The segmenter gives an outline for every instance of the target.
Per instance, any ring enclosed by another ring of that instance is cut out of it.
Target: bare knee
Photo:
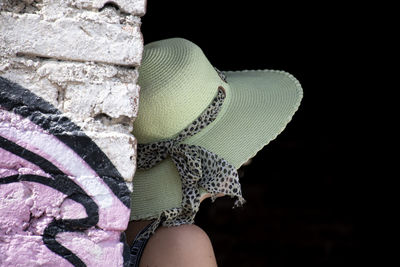
[[[149,240],[143,253],[140,266],[152,267],[153,266],[175,266],[173,267],[187,266],[200,267],[217,266],[215,257],[211,242],[207,234],[199,227],[195,225],[180,225],[182,226],[170,227],[160,227]]]

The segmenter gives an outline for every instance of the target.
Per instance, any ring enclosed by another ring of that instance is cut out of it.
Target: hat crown
[[[143,56],[142,63],[139,69],[139,78],[138,83],[141,88],[140,92],[138,116],[133,125],[133,132],[139,143],[148,143],[171,138],[177,134],[190,124],[206,109],[218,92],[218,87],[223,86],[226,90],[229,86],[222,81],[218,74],[199,47],[193,43],[187,40],[179,38],[174,38],[151,43],[145,46]]]

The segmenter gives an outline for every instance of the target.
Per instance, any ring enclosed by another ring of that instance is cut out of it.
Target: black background
[[[355,154],[351,144],[354,137],[348,127],[355,124],[357,115],[350,112],[348,108],[351,104],[354,87],[350,78],[356,73],[360,50],[356,39],[363,34],[365,25],[354,15],[361,10],[342,3],[307,5],[281,1],[277,3],[268,1],[160,1],[148,0],[146,15],[142,19],[142,28],[145,44],[165,38],[182,37],[192,41],[201,47],[212,64],[221,70],[264,69],[284,70],[295,76],[300,82],[305,93],[301,106],[283,133],[257,154],[250,165],[239,168],[243,193],[247,201],[244,208],[232,210],[233,201],[228,198],[218,199],[213,205],[210,200],[204,201],[195,222],[208,233],[213,244],[219,266],[358,266],[372,257],[364,252],[364,223],[362,215],[365,208],[361,194],[364,182],[352,169]]]

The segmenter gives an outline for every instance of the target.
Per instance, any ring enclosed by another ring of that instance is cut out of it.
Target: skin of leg
[[[213,248],[210,240],[207,234],[198,226],[192,224],[190,225],[183,225],[172,227],[159,227],[154,234],[149,240],[144,250],[140,263],[140,267],[154,267],[158,266],[169,267],[184,267],[188,266],[195,267],[216,267],[217,265]]]
[[[205,266],[217,266],[215,256],[210,239],[206,233],[199,227],[195,225],[181,225],[183,226],[169,227],[160,227],[152,236],[149,240],[144,250],[140,264],[140,266],[177,266],[175,267],[184,266]],[[150,220],[139,220],[135,221],[130,221],[126,231],[127,241],[130,246],[133,243],[135,236],[146,226],[153,221]],[[209,197],[210,197],[210,194],[206,194],[201,197],[200,202]],[[218,197],[224,196],[223,194],[219,194]]]

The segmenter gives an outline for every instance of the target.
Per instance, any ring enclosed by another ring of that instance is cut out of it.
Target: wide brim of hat
[[[201,146],[220,156],[238,168],[271,141],[275,139],[285,128],[297,110],[302,99],[303,93],[300,83],[295,77],[285,71],[265,70],[246,70],[244,71],[225,71],[229,85],[223,107],[216,120],[197,134],[183,141],[183,143]],[[138,170],[133,180],[134,192],[132,196],[132,208],[131,219],[144,219],[155,218],[164,210],[180,206],[182,190],[179,174],[171,159],[167,158],[152,168],[144,171]]]
[[[271,141],[275,139],[285,128],[299,107],[303,94],[301,86],[299,82],[295,77],[288,73],[283,71],[267,70],[247,70],[243,71],[225,71],[230,88],[229,95],[226,106],[213,123],[203,131],[184,141],[186,143],[202,146],[224,158],[233,165],[238,168]]]

